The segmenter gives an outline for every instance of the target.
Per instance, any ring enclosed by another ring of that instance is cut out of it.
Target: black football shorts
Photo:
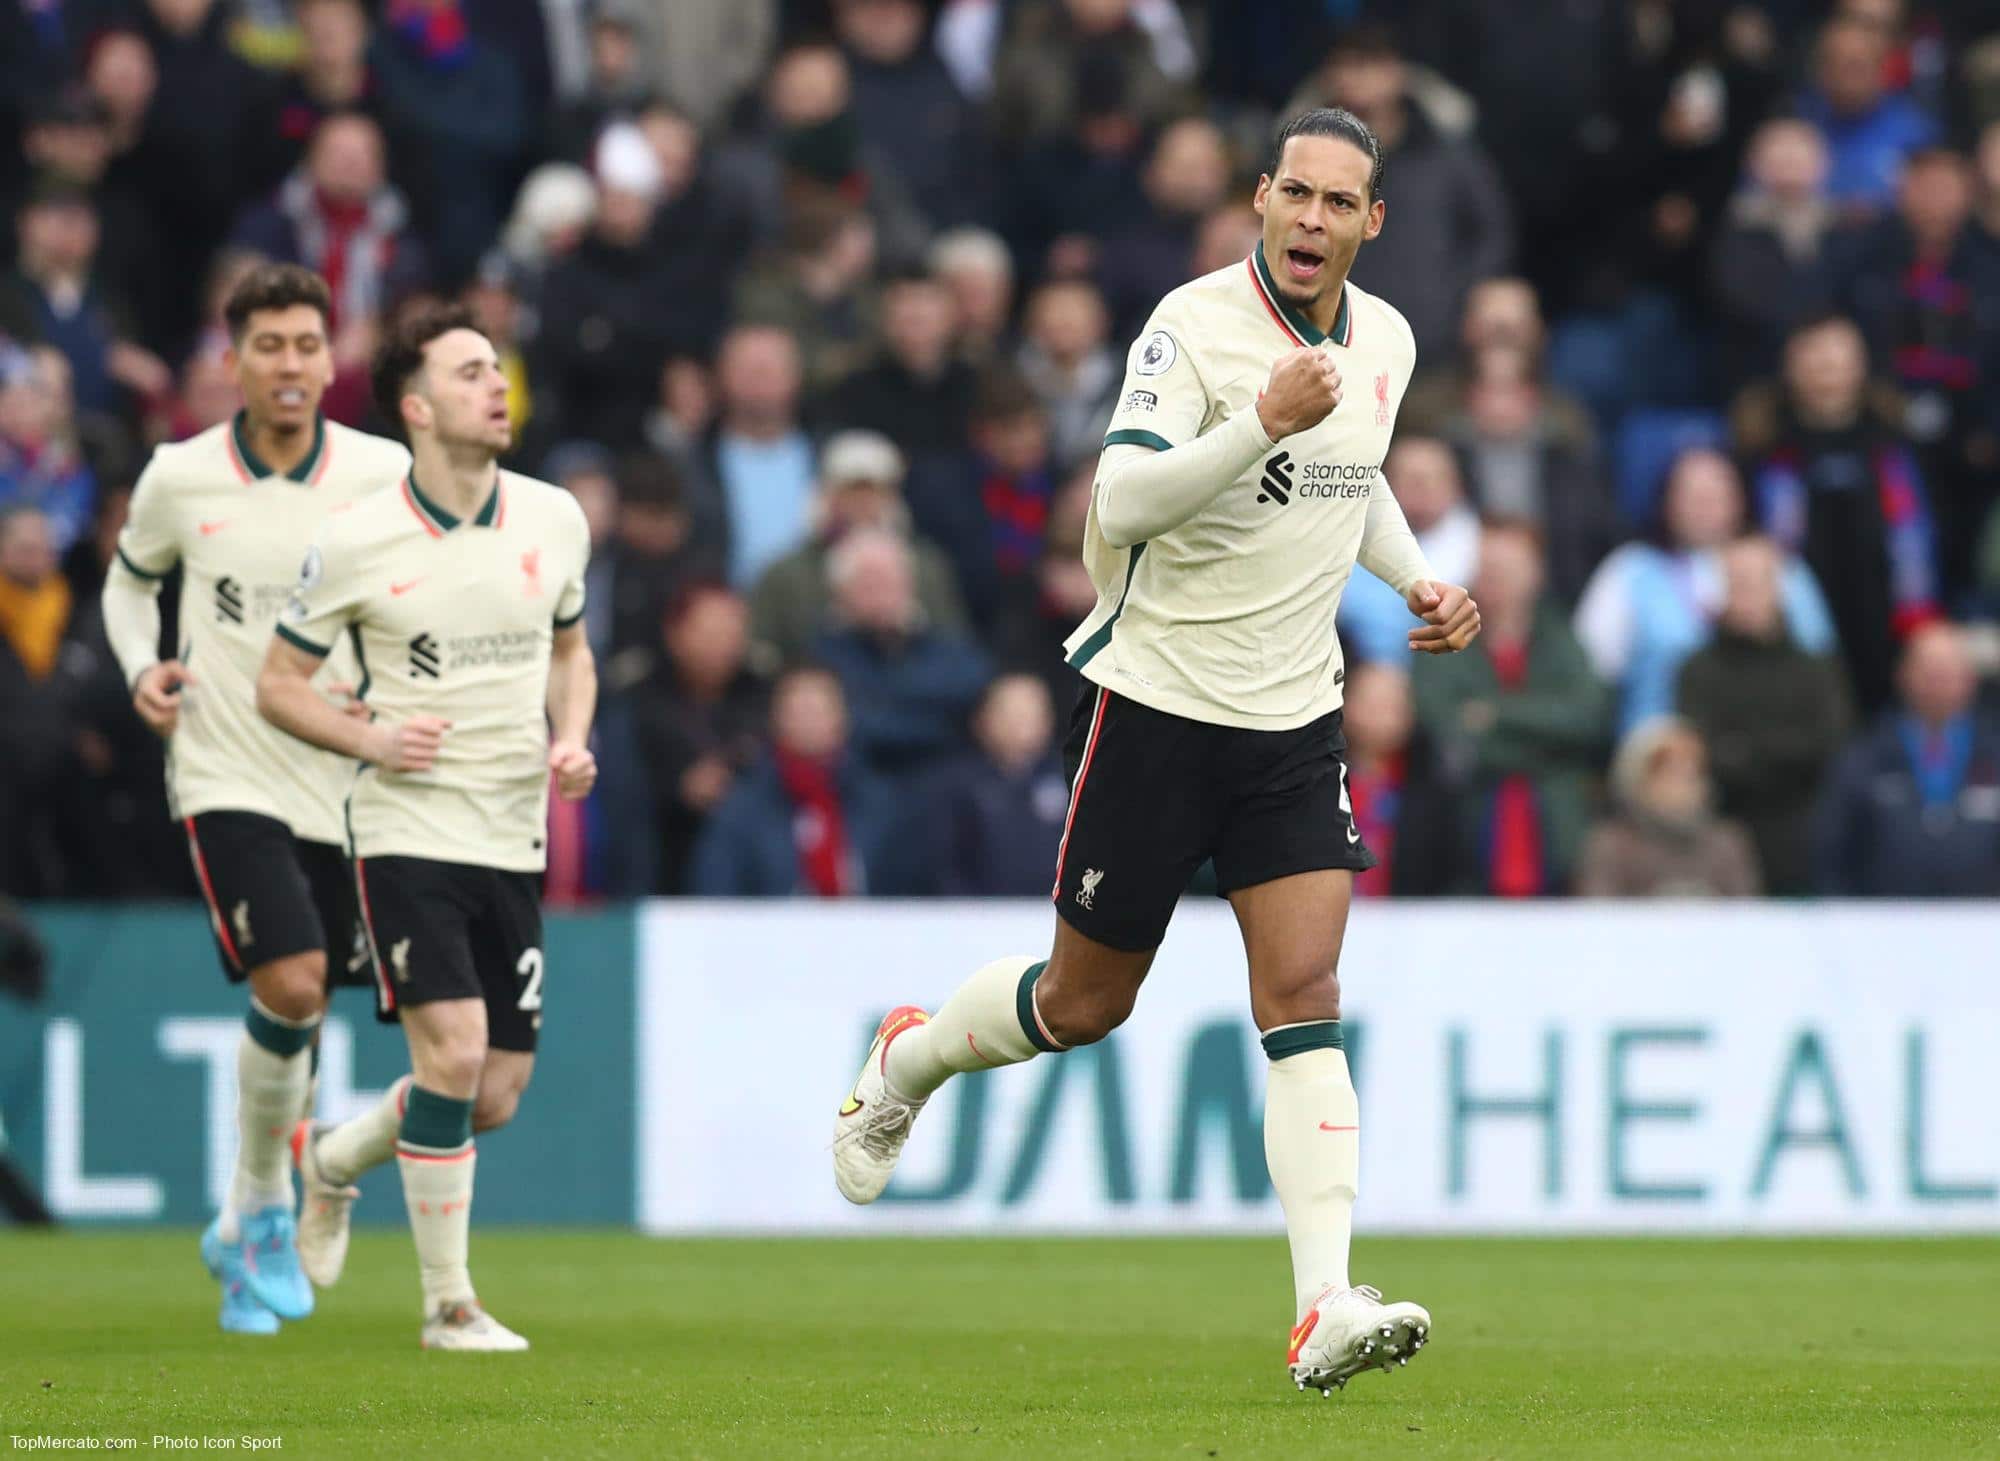
[[[220,810],[196,814],[182,822],[225,976],[240,983],[256,968],[299,953],[326,951],[329,985],[366,985],[373,982],[365,959],[355,957],[362,940],[351,878],[342,848],[296,837],[282,820],[254,812]]]

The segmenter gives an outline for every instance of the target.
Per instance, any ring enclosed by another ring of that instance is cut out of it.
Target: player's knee
[[[260,1003],[273,1014],[283,1019],[297,1021],[309,1020],[319,1015],[325,1006],[326,967],[324,955],[315,952],[296,955],[260,968],[253,974],[253,992]]]
[[[474,1039],[454,1039],[436,1043],[426,1052],[422,1063],[425,1070],[418,1083],[428,1086],[434,1085],[444,1094],[477,1091],[486,1055],[484,1042]]]
[[[1319,965],[1308,965],[1258,981],[1258,997],[1253,1002],[1261,1021],[1266,1026],[1340,1019],[1341,993],[1337,970]]]
[[[1102,1041],[1130,1016],[1136,1000],[1136,990],[1119,987],[1102,987],[1091,989],[1067,991],[1059,999],[1038,1005],[1039,1011],[1051,1034],[1066,1048]]]

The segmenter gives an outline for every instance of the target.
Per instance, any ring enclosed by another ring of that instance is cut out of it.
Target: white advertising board
[[[1343,1016],[1362,1109],[1361,1227],[1375,1231],[2000,1231],[2000,908],[1929,905],[1358,905],[1342,956]],[[1262,1156],[1263,1056],[1247,1014],[1242,947],[1226,904],[1184,902],[1131,1021],[1104,1045],[951,1082],[924,1111],[891,1191],[870,1209],[850,1208],[834,1190],[828,1152],[834,1117],[880,1014],[900,1002],[935,1007],[972,968],[1002,954],[1046,951],[1054,915],[1046,903],[650,904],[639,932],[639,1219],[649,1231],[1277,1231],[1281,1222]]]

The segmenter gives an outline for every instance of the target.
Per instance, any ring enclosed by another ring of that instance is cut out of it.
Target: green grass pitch
[[[506,1457],[1667,1457],[2000,1456],[2000,1241],[1360,1241],[1358,1277],[1432,1306],[1436,1341],[1403,1372],[1365,1375],[1330,1400],[1295,1392],[1283,1371],[1288,1265],[1280,1239],[655,1241],[618,1233],[474,1231],[474,1268],[489,1307],[535,1343],[526,1357],[419,1353],[414,1262],[406,1235],[365,1232],[317,1316],[270,1341],[221,1336],[192,1233],[0,1235],[0,1433],[135,1438],[149,1455],[153,1436],[282,1437],[281,1456]]]

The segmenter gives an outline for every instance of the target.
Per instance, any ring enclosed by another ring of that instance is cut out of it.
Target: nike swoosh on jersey
[[[392,596],[400,596],[412,590],[424,582],[424,578],[419,578],[400,583],[391,583],[390,590]]]
[[[203,536],[210,536],[220,531],[228,526],[231,520],[221,520],[210,522],[206,521],[198,523],[198,531]]]

